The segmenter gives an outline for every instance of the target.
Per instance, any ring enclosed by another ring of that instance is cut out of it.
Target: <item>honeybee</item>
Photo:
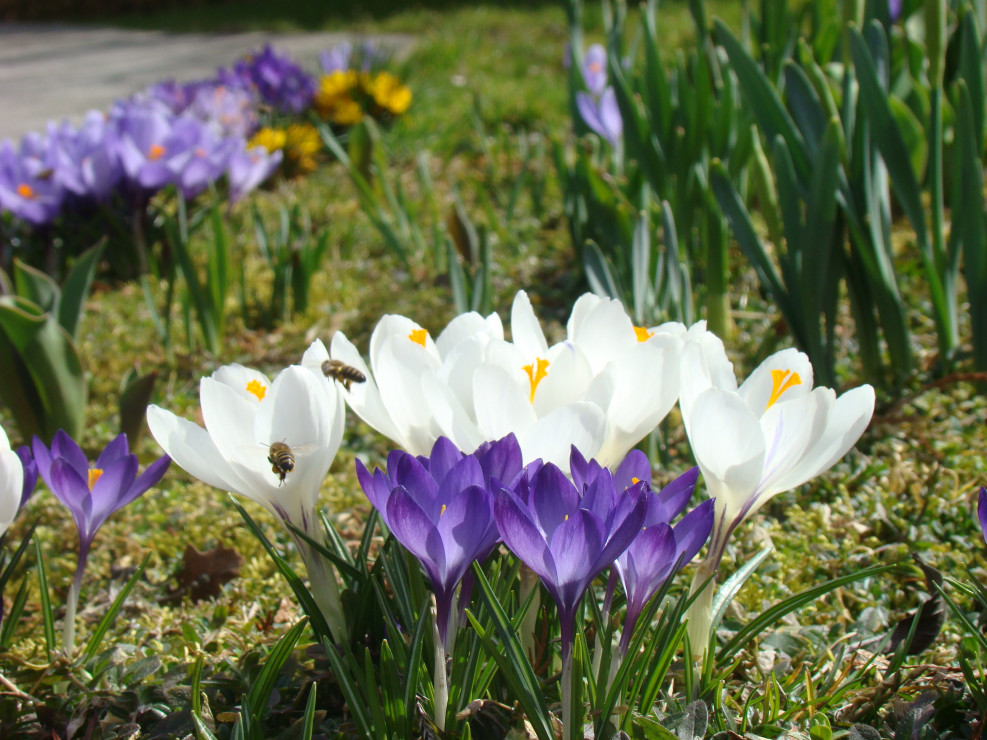
[[[362,383],[366,381],[366,377],[359,369],[345,364],[338,360],[330,359],[323,362],[321,367],[322,371],[327,378],[331,378],[341,383],[348,392],[353,382]]]
[[[283,485],[286,477],[295,467],[295,457],[290,447],[285,442],[275,442],[270,444],[267,460],[272,464],[272,472],[279,475],[279,485]]]

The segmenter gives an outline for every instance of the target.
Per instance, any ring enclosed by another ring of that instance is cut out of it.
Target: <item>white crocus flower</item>
[[[502,328],[496,314],[486,318],[473,313],[455,318],[436,341],[418,324],[403,316],[385,315],[378,323],[371,337],[369,368],[356,348],[341,331],[332,337],[331,357],[359,370],[368,378],[362,383],[355,383],[344,393],[349,407],[368,424],[412,454],[428,455],[435,440],[443,433],[426,398],[424,387],[438,375],[443,364],[443,357],[451,354],[455,348],[468,339],[481,343],[490,337],[502,338]]]
[[[0,534],[6,531],[14,519],[19,509],[22,494],[23,482],[23,467],[21,461],[16,452],[11,449],[9,440],[4,430],[0,426]]]
[[[678,356],[685,327],[675,323],[649,329],[634,326],[619,302],[586,294],[576,302],[567,326],[567,339],[550,346],[525,291],[518,291],[511,310],[511,341],[505,341],[500,321],[494,313],[485,318],[470,312],[454,319],[433,344],[422,328],[405,317],[385,316],[374,331],[370,355],[371,373],[353,345],[338,332],[332,343],[332,358],[356,367],[369,377],[365,384],[354,384],[345,399],[360,417],[411,453],[427,454],[438,435],[449,436],[464,452],[513,432],[518,437],[526,463],[538,458],[567,470],[571,445],[606,464],[615,464],[667,414],[678,396]]]
[[[292,365],[281,372],[272,382],[260,372],[238,365],[226,365],[200,381],[200,401],[205,428],[152,404],[146,416],[152,435],[178,465],[197,478],[217,488],[242,495],[265,507],[283,521],[318,539],[316,507],[321,486],[342,440],[345,408],[338,388],[307,368]],[[334,575],[327,570],[324,559],[305,540],[289,529],[305,561],[315,597],[336,639],[345,637],[345,625]],[[268,458],[273,443],[283,443],[290,449],[294,466],[282,476]]]
[[[837,396],[831,388],[813,387],[813,369],[805,354],[790,348],[768,357],[739,388],[721,341],[711,334],[688,338],[682,355],[680,404],[690,443],[711,497],[716,497],[715,519],[708,554],[695,575],[694,590],[716,573],[730,533],[775,495],[801,485],[834,465],[856,442],[872,418],[875,399],[872,386],[864,385]],[[708,642],[713,588],[707,588],[690,610],[690,636],[695,654],[701,656]]]

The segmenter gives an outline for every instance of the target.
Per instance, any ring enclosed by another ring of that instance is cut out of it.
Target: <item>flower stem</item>
[[[305,563],[309,578],[313,598],[321,611],[332,633],[334,641],[339,644],[348,640],[348,632],[335,575],[325,558],[305,541],[296,536],[297,546]]]
[[[580,737],[581,733],[577,734],[578,726],[581,726],[582,722],[574,722],[572,701],[573,685],[573,670],[572,661],[574,630],[574,614],[564,614],[560,612],[560,628],[562,669],[561,678],[562,700],[562,718],[563,731],[562,736],[564,740],[575,740]]]
[[[520,640],[523,652],[533,667],[535,663],[535,633],[538,611],[540,603],[540,592],[538,591],[539,579],[536,573],[527,566],[522,563],[520,567],[520,604],[525,603],[530,594],[534,591],[530,606],[524,617],[520,626]]]
[[[433,600],[433,641],[435,646],[434,657],[433,691],[434,701],[433,718],[439,730],[444,731],[448,704],[449,690],[446,668],[446,652],[444,643],[440,635],[438,619],[438,613]]]
[[[69,590],[66,606],[66,610],[63,622],[62,647],[67,658],[71,659],[74,652],[75,630],[75,621],[83,574],[88,557],[89,547],[81,543],[75,575]]]
[[[693,661],[700,662],[704,660],[709,642],[712,617],[712,608],[715,589],[715,575],[719,562],[719,556],[713,561],[708,555],[700,565],[695,574],[691,588],[690,595],[695,594],[700,588],[704,588],[687,611],[688,625],[688,632],[691,646]],[[706,582],[713,575],[713,580]]]

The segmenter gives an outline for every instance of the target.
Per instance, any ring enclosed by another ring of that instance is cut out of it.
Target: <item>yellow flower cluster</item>
[[[333,72],[322,76],[314,100],[314,108],[323,119],[340,126],[351,126],[359,122],[366,113],[378,118],[396,117],[404,113],[410,105],[412,97],[411,90],[393,75],[387,72],[370,73],[348,70]]]
[[[298,123],[282,128],[265,127],[257,131],[248,142],[248,148],[262,146],[270,152],[278,150],[283,151],[286,164],[292,175],[308,173],[317,167],[316,157],[323,148],[317,129],[309,123]]]

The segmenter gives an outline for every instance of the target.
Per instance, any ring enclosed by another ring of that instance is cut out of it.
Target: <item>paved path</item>
[[[239,57],[270,42],[278,49],[289,53],[307,69],[316,72],[318,53],[343,41],[360,42],[342,33],[277,34],[258,32],[227,34],[170,34],[162,32],[45,25],[0,24],[0,138],[17,138],[29,131],[43,131],[49,119],[79,121],[89,109],[105,110],[118,98],[134,93],[155,82],[170,78],[181,81],[209,77],[220,66],[230,66]],[[374,40],[399,56],[410,49],[411,39],[403,36],[382,36]]]

